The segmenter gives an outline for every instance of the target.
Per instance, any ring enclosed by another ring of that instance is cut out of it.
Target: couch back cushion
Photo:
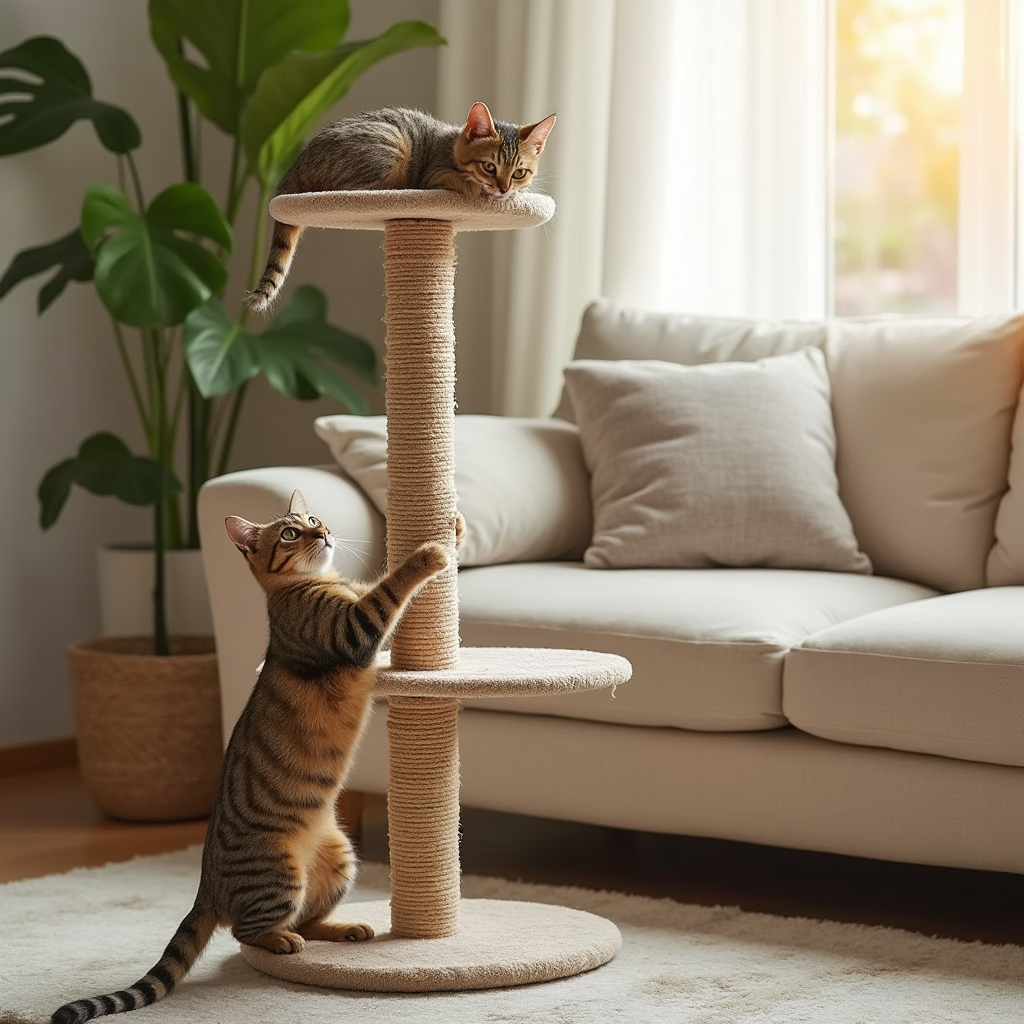
[[[1024,317],[952,318],[880,318],[810,322],[753,320],[649,313],[601,300],[586,309],[575,353],[575,359],[657,359],[686,364],[755,360],[813,345],[824,351],[831,380],[840,496],[850,516],[857,539],[878,573],[908,579],[948,592],[985,586],[986,564],[995,541],[995,518],[1007,485],[1011,431],[1022,381]],[[565,391],[556,414],[572,419],[571,404]]]
[[[1024,391],[1021,392],[1013,428],[1007,491],[1000,503],[995,525],[995,543],[989,556],[987,570],[988,586],[1024,585]]]

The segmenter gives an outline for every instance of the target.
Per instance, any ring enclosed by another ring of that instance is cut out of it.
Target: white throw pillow
[[[820,349],[809,348],[790,354],[741,363],[726,362],[687,367],[662,361],[576,361],[564,373],[592,483],[594,536],[584,555],[585,564],[594,568],[758,566],[870,573],[871,562],[860,549],[839,494],[835,465],[836,446],[825,361]]]
[[[467,522],[467,533],[459,554],[459,564],[466,566],[522,561],[580,560],[592,532],[589,483],[576,426],[555,420],[525,419],[461,414],[455,418],[455,480],[458,507]],[[382,514],[386,514],[387,480],[387,418],[342,415],[319,417],[314,428],[345,473],[359,485]]]

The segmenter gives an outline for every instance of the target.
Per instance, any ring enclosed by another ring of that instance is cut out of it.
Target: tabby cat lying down
[[[299,491],[294,492],[287,514],[262,525],[229,515],[225,529],[267,595],[270,637],[262,672],[229,740],[203,851],[201,877],[194,906],[181,923],[155,967],[126,990],[65,1004],[52,1015],[52,1024],[72,1024],[149,1005],[169,994],[190,969],[218,926],[230,927],[237,940],[284,955],[302,950],[306,939],[360,941],[372,938],[374,930],[364,923],[337,923],[326,920],[353,884],[357,866],[352,846],[336,822],[335,805],[370,709],[376,655],[416,590],[450,563],[446,547],[435,543],[422,544],[398,568],[373,584],[348,581],[331,569],[334,541],[329,530],[310,514]],[[457,543],[465,528],[460,515],[454,526]]]
[[[367,189],[449,189],[471,197],[503,198],[527,186],[535,175],[541,153],[555,121],[554,114],[533,125],[521,126],[493,120],[486,105],[480,101],[472,105],[465,126],[449,125],[421,111],[403,108],[385,108],[344,118],[324,128],[310,140],[279,183],[275,194]],[[303,228],[275,221],[269,258],[261,280],[246,296],[246,304],[254,310],[266,311],[283,286]]]

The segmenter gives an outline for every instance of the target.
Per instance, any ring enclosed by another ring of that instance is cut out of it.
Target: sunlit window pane
[[[963,0],[836,0],[834,239],[834,309],[839,316],[885,312],[954,312],[957,304],[957,234],[963,52]]]

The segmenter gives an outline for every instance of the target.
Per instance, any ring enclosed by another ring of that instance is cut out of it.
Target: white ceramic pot
[[[105,636],[150,636],[153,632],[154,555],[150,548],[108,546],[98,550],[97,556],[101,625],[101,634]],[[213,636],[212,620],[200,550],[174,550],[165,553],[166,603],[169,633],[178,636]]]

